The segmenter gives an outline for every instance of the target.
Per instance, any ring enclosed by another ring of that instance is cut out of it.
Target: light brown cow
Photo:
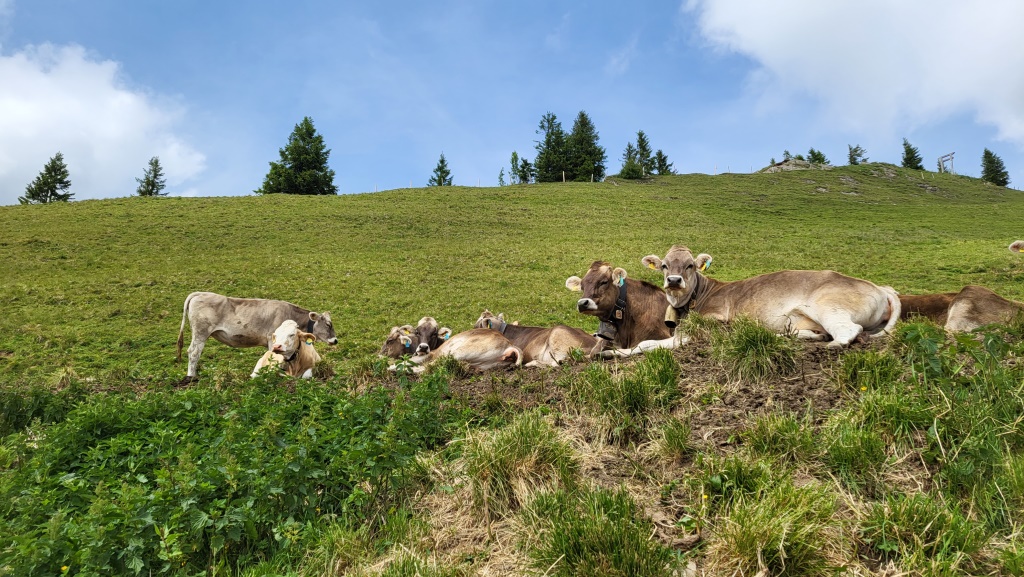
[[[426,367],[442,357],[449,356],[468,364],[473,370],[485,371],[497,368],[509,368],[522,366],[523,352],[498,331],[489,329],[472,329],[454,335],[438,348],[425,355],[417,355],[409,360],[417,365],[412,371],[419,373],[425,371]],[[390,369],[395,370],[397,365],[392,365]]]
[[[1017,240],[1010,244],[1008,248],[1011,252],[1020,253],[1024,252],[1024,240]]]
[[[604,261],[595,261],[582,279],[577,276],[568,277],[565,284],[567,289],[576,292],[583,291],[583,297],[577,301],[577,310],[582,314],[598,317],[601,321],[597,336],[610,341],[614,347],[630,351],[621,351],[613,356],[625,356],[631,353],[661,348],[674,348],[686,341],[685,337],[676,338],[664,322],[664,316],[668,301],[663,290],[648,282],[628,278],[625,269],[612,267]],[[606,351],[601,355],[607,355],[611,351]]]
[[[830,271],[788,270],[765,274],[737,281],[725,282],[706,277],[699,272],[712,257],[703,253],[695,259],[688,248],[676,245],[672,247],[664,259],[652,254],[641,259],[644,265],[663,271],[665,292],[672,307],[681,314],[691,311],[727,322],[742,314],[755,319],[776,332],[796,334],[800,338],[821,340],[831,336],[830,347],[840,347],[848,344],[862,333],[877,334],[889,333],[900,317],[901,305],[896,291],[890,287],[880,287],[868,281]]]
[[[436,320],[431,317],[422,317],[416,327],[406,325],[399,327],[393,327],[380,350],[378,355],[393,358],[400,358],[405,355],[425,354],[440,346],[451,336],[452,330],[447,327],[439,328]]]
[[[290,319],[320,340],[335,345],[337,341],[329,312],[315,313],[286,301],[229,297],[211,292],[193,292],[187,296],[184,302],[182,319],[177,342],[177,361],[181,358],[186,317],[191,327],[191,342],[188,348],[189,361],[187,379],[196,378],[199,359],[206,342],[211,337],[226,345],[237,348],[265,346],[269,335],[285,321]]]
[[[975,285],[970,285],[963,288],[953,299],[949,307],[948,318],[945,324],[946,330],[952,332],[970,331],[987,324],[996,323],[1008,323],[1024,311],[1024,303],[1009,300],[1004,298],[987,288]]]
[[[579,349],[589,358],[604,348],[604,342],[580,329],[560,324],[550,327],[525,326],[507,323],[502,313],[496,316],[488,310],[484,310],[474,325],[478,329],[494,329],[501,333],[523,352],[523,362],[526,367],[549,366],[557,366],[570,357],[573,350]]]
[[[900,320],[910,320],[915,316],[920,316],[931,320],[941,326],[946,324],[950,305],[958,292],[948,292],[918,295],[908,295],[900,294],[899,298],[901,303]]]
[[[313,367],[322,359],[312,344],[316,339],[315,335],[299,330],[297,323],[290,319],[283,322],[270,337],[268,344],[268,350],[257,363],[251,375],[255,378],[264,367],[280,367],[286,375],[307,379],[311,378]]]

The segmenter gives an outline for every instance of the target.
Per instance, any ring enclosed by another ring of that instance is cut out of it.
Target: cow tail
[[[185,325],[189,304],[195,293],[191,293],[186,298],[184,302],[182,319],[177,340],[176,361],[181,361],[181,354],[183,346],[183,333]]]
[[[514,346],[510,346],[504,351],[503,359],[507,359],[514,355],[515,359],[514,366],[518,367],[522,367],[523,358],[523,354],[522,350]]]
[[[883,329],[885,334],[892,334],[893,329],[901,316],[901,302],[896,291],[891,287],[887,286],[882,288],[885,290],[888,301],[889,311],[889,316],[888,321]]]

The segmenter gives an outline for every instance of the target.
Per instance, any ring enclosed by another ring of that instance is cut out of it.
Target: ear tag
[[[486,321],[487,327],[489,329],[493,329],[490,319]]]
[[[657,267],[655,266],[653,262],[652,263],[648,263],[648,268],[653,269],[651,270],[656,270]]]
[[[405,342],[404,345],[405,348],[410,348],[411,346],[411,342]]]
[[[710,266],[712,259],[710,256],[702,265],[700,271],[703,272],[707,270]]]
[[[618,283],[617,283],[620,287],[624,285],[625,277],[623,277],[619,279]]]
[[[310,345],[312,345],[313,342],[312,339],[307,339],[306,341],[305,339],[305,344]]]
[[[448,340],[448,339],[450,335],[448,334],[446,334],[443,338],[443,340]]]

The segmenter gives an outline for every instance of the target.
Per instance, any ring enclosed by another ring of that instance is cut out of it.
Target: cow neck
[[[627,304],[627,284],[624,278],[623,281],[619,286],[619,290],[615,305],[607,317],[600,320],[607,322],[618,328],[623,322],[626,316],[625,312]]]
[[[284,361],[289,363],[295,360],[295,359],[298,355],[304,343],[300,342],[294,353],[289,357],[288,358],[284,358]]]
[[[716,291],[715,289],[723,283],[706,277],[698,273],[697,275],[696,286],[688,302],[686,303],[687,311],[695,309],[699,312],[705,305],[707,301]]]

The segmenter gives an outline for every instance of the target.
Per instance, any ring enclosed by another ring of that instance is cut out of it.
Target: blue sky
[[[761,168],[788,149],[795,155],[817,147],[836,164],[845,164],[848,144],[861,144],[871,160],[900,163],[903,136],[919,148],[929,170],[939,155],[955,151],[957,172],[977,176],[985,146],[1004,159],[1014,187],[1024,185],[1024,15],[1024,3],[1008,0],[801,1],[705,0],[622,2],[349,2],[345,1],[219,2],[183,0],[162,3],[103,0],[0,0],[0,204],[13,204],[55,151],[64,153],[76,200],[132,195],[150,156],[159,156],[167,174],[169,194],[192,196],[245,195],[257,189],[297,122],[309,115],[329,148],[340,193],[353,193],[425,185],[443,151],[458,185],[494,187],[513,150],[533,158],[537,124],[545,112],[554,112],[568,131],[580,109],[590,114],[608,154],[608,172],[617,172],[624,147],[642,129],[682,173],[745,172]]]

